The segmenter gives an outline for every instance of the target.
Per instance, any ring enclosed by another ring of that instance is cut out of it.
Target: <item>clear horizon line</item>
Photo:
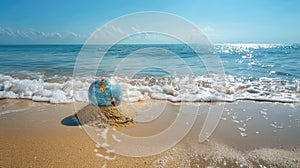
[[[1,46],[10,45],[116,45],[114,44],[108,44],[110,43],[104,44],[96,44],[98,43],[93,44],[77,43],[0,43]],[[275,44],[273,45],[280,44],[300,44],[300,42],[284,42],[280,43],[276,42],[218,42],[214,43],[210,43],[213,45],[231,44]],[[153,45],[160,45],[165,44],[170,45],[183,44],[181,43],[119,43],[122,45],[148,45],[146,44]]]

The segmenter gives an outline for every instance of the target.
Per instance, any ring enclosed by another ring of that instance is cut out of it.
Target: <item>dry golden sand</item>
[[[299,116],[299,107],[293,108],[289,106],[271,103],[242,102],[238,104],[229,104],[222,116],[228,119],[221,121],[209,141],[202,143],[197,143],[197,137],[206,114],[202,113],[199,114],[194,126],[188,135],[178,144],[174,147],[158,155],[140,158],[126,157],[112,154],[112,157],[116,156],[116,160],[108,161],[95,155],[95,143],[86,133],[82,128],[67,122],[75,112],[73,104],[61,104],[57,105],[53,104],[32,102],[28,100],[21,100],[5,99],[0,101],[1,109],[0,114],[9,110],[16,111],[14,112],[0,115],[0,167],[101,167],[105,165],[108,167],[205,167],[209,166],[230,167],[238,167],[242,165],[245,167],[259,167],[260,165],[278,167],[300,167],[300,155],[298,146],[299,144],[299,127],[297,127]],[[151,129],[147,128],[143,124],[137,123],[127,128],[120,128],[120,130],[142,136],[147,133],[154,134],[161,131],[174,117],[179,106],[168,102],[167,106],[168,112],[153,122]],[[246,129],[247,137],[241,137],[238,128],[242,124],[232,123],[232,116],[240,112],[246,115],[238,115],[238,119],[244,120],[248,117],[247,115],[252,115],[252,119],[247,123]],[[274,121],[284,122],[284,129],[275,129],[269,125]],[[260,113],[261,109],[268,109],[268,120],[262,117]],[[280,116],[284,112],[284,116],[289,116],[291,128],[286,125],[284,118]],[[206,111],[208,107],[209,103],[203,103],[200,110]],[[130,119],[133,113],[129,113],[120,121]],[[26,109],[18,112],[16,109]],[[122,118],[124,114],[116,118]],[[98,148],[99,152],[104,149]],[[87,106],[82,105],[82,109]],[[272,119],[272,113],[275,115]],[[256,134],[259,130],[260,134]]]
[[[12,104],[15,106],[19,104],[19,108],[28,108],[26,111],[11,113],[0,116],[0,130],[1,134],[0,139],[0,167],[21,167],[19,168],[28,167],[101,167],[106,164],[109,167],[144,167],[144,165],[151,164],[158,157],[140,158],[130,158],[118,156],[117,161],[109,163],[102,159],[96,156],[94,150],[95,146],[95,142],[91,140],[84,130],[77,126],[67,126],[61,123],[63,119],[75,114],[74,108],[73,104],[56,105],[44,103],[37,103],[27,100],[20,100],[6,99],[0,101],[2,106]],[[34,104],[34,106],[30,108],[27,106]],[[3,107],[2,112],[5,111]]]
[[[17,113],[11,113],[7,115],[1,116],[0,123],[0,129],[1,135],[0,139],[1,153],[0,165],[3,167],[98,167],[102,166],[101,160],[97,159],[92,151],[95,143],[87,136],[83,130],[78,127],[66,126],[61,124],[61,120],[73,114],[73,105],[70,104],[66,105],[52,105],[41,103],[41,104],[31,109]],[[20,102],[25,100],[11,100]]]

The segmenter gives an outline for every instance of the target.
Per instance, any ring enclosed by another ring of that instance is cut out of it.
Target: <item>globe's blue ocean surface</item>
[[[195,53],[188,45],[180,44],[119,44],[111,47],[100,61],[100,55],[104,53],[107,46],[103,45],[95,45],[85,46],[85,52],[80,52],[83,45],[0,45],[0,98],[25,98],[37,101],[47,101],[53,103],[65,103],[77,101],[88,101],[88,89],[93,81],[102,77],[111,77],[120,84],[123,94],[123,101],[138,101],[150,98],[174,101],[221,101],[254,100],[289,102],[300,102],[300,44],[218,44],[209,50],[203,48],[199,53]],[[209,74],[201,56],[210,54],[217,54],[220,60],[211,59],[212,63],[220,61],[225,74]],[[76,65],[77,57],[80,53],[89,56],[89,61],[81,67],[77,75],[73,76],[73,70]],[[96,69],[92,68],[97,66],[95,74],[90,73]]]
[[[117,106],[121,103],[122,97],[122,91],[120,86],[114,79],[110,78],[104,78],[100,80],[98,79],[93,82],[89,88],[88,95],[89,99],[89,103],[96,106]]]

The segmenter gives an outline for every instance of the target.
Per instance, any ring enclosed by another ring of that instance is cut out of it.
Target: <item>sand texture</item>
[[[121,127],[129,126],[133,124],[133,119],[134,115],[131,113],[126,112],[125,110],[121,111],[119,107],[99,107],[91,105],[87,105],[80,110],[75,114],[78,119],[79,119],[80,123],[84,125],[85,124],[96,127],[103,128],[108,126]]]
[[[219,104],[202,103],[199,109],[199,113],[193,126],[187,135],[175,146],[157,155],[145,157],[126,157],[114,153],[112,147],[110,151],[93,140],[85,130],[86,126],[97,129],[101,137],[106,127],[114,128],[131,136],[147,137],[161,132],[170,125],[177,115],[180,104],[164,103],[166,111],[151,122],[134,121],[143,113],[126,110],[125,105],[116,110],[107,108],[101,109],[83,103],[79,111],[76,111],[73,104],[53,104],[33,102],[28,100],[4,99],[0,101],[1,108],[0,123],[0,168],[15,167],[128,167],[205,167],[211,166],[218,167],[289,167],[293,168],[300,167],[299,132],[300,128],[299,113],[299,106],[288,104],[245,102],[226,103],[222,117],[216,129],[209,139],[203,143],[199,143],[197,138],[210,106]],[[80,124],[74,115],[80,116]],[[159,146],[150,146],[154,148]]]

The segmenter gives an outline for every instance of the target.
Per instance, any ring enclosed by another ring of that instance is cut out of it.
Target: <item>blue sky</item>
[[[0,7],[0,44],[19,43],[36,43],[40,44],[47,43],[83,43],[90,35],[93,32],[102,25],[111,20],[118,17],[135,12],[150,11],[156,11],[169,12],[180,16],[190,21],[199,27],[208,37],[213,43],[300,43],[300,0],[225,0],[189,1],[167,0],[136,1],[130,0],[101,1],[97,0],[74,0],[70,1],[64,0],[50,0],[46,1],[38,0],[2,0]],[[159,24],[154,21],[153,24]]]

